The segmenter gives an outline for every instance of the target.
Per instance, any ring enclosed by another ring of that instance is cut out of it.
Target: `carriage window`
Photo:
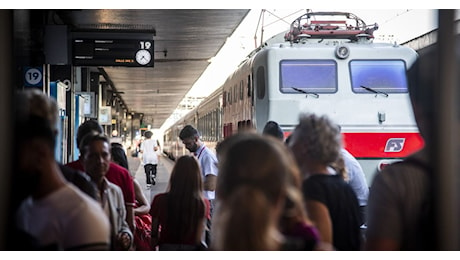
[[[244,83],[242,79],[240,82],[240,88],[239,92],[240,96],[240,100],[243,100],[244,96]]]
[[[232,89],[231,87],[228,93],[227,91],[228,100],[228,104],[232,104],[232,95],[231,91],[232,93]]]
[[[292,88],[295,88],[306,92],[319,93],[333,93],[337,91],[337,63],[333,60],[284,60],[280,62],[280,91],[283,93],[300,93]]]
[[[248,75],[247,82],[247,96],[250,97],[251,97],[251,91],[252,93],[251,84],[251,79],[250,75]]]
[[[266,86],[265,81],[265,70],[262,66],[257,69],[257,76],[256,74],[257,84],[256,88],[257,94],[257,98],[259,99],[263,99],[265,96],[265,90]]]
[[[364,93],[375,94],[375,91],[386,93],[407,93],[406,69],[404,61],[400,60],[355,60],[350,62],[350,67],[351,81],[353,92],[358,93]]]

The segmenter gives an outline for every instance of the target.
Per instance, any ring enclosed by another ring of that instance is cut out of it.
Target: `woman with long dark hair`
[[[151,238],[152,248],[158,246],[158,250],[195,250],[200,249],[201,242],[203,237],[205,225],[205,220],[210,217],[210,205],[209,200],[205,199],[203,195],[203,186],[202,179],[198,162],[193,156],[186,155],[179,158],[175,164],[170,177],[169,186],[167,192],[158,194],[154,198],[151,205],[150,213],[152,217],[152,231]]]

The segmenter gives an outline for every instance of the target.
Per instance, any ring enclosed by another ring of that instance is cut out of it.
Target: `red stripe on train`
[[[424,145],[423,139],[419,133],[343,133],[344,141],[344,145],[349,152],[354,156],[358,158],[366,157],[367,158],[397,158],[406,157],[422,148]]]
[[[424,141],[419,133],[343,133],[344,146],[354,157],[361,158],[401,158],[406,157],[422,148],[424,145]],[[285,137],[287,138],[292,132],[285,131]]]

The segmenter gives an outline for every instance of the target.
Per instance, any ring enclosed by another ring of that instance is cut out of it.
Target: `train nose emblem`
[[[405,142],[405,138],[389,138],[386,143],[384,152],[398,152],[402,151]]]

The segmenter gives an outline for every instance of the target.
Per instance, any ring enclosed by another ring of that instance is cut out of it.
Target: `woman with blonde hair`
[[[154,198],[151,205],[150,213],[152,217],[151,242],[153,248],[158,246],[160,250],[196,250],[201,249],[201,242],[203,237],[206,221],[210,216],[210,202],[203,195],[203,184],[200,170],[198,162],[193,156],[186,155],[179,158],[176,162],[172,171],[167,192],[158,194]]]
[[[212,249],[217,250],[281,250],[285,249],[286,241],[279,229],[279,222],[283,211],[288,187],[292,181],[291,177],[299,173],[294,161],[289,152],[282,142],[275,142],[269,138],[255,133],[240,133],[224,140],[221,144],[219,150],[219,176],[216,189],[217,207],[216,214],[213,219],[212,238]]]

